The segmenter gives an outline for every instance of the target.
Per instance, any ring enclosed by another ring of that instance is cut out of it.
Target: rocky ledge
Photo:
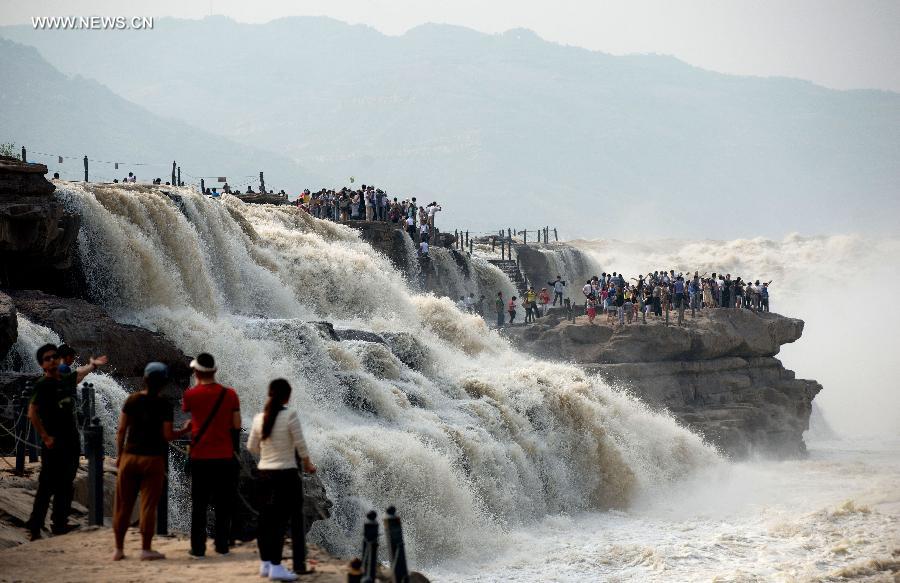
[[[614,386],[631,392],[651,406],[667,409],[680,421],[703,435],[727,454],[737,458],[760,454],[781,457],[794,457],[806,453],[802,435],[808,426],[812,400],[822,388],[816,381],[799,379],[776,358],[781,346],[800,339],[804,321],[769,313],[759,314],[746,310],[720,309],[710,311],[694,319],[688,317],[682,327],[649,320],[646,325],[638,323],[616,329],[604,324],[589,325],[583,317],[572,323],[552,314],[532,325],[505,329],[504,334],[519,348],[540,357],[573,362],[598,375]]]
[[[65,210],[53,195],[55,186],[44,178],[47,168],[41,164],[24,163],[12,158],[0,157],[0,287],[36,288],[47,289],[57,292],[67,292],[74,286],[72,270],[75,259],[75,242],[80,222],[79,216]]]

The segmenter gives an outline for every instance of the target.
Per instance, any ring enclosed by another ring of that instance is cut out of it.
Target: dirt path
[[[168,556],[164,561],[140,562],[140,541],[136,530],[130,529],[125,543],[126,560],[112,562],[113,538],[111,529],[94,527],[63,536],[49,538],[0,551],[0,583],[45,582],[49,581],[82,582],[108,581],[146,583],[151,581],[184,582],[216,581],[221,582],[259,580],[256,542],[246,543],[234,548],[228,556],[222,557],[212,553],[199,561],[188,556],[189,540],[183,535],[155,538],[155,548]],[[310,547],[310,555],[319,573],[301,577],[299,581],[326,583],[346,581],[345,562],[332,559],[315,547]],[[291,566],[289,559],[285,565]]]

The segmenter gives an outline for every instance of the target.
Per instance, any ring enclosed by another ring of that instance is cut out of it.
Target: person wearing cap
[[[52,497],[53,505],[51,533],[59,535],[66,533],[78,527],[67,523],[73,495],[73,484],[78,467],[81,448],[76,409],[76,386],[89,374],[108,361],[106,356],[90,358],[89,363],[64,374],[61,368],[61,357],[58,347],[53,344],[46,344],[37,349],[36,360],[45,373],[33,385],[33,393],[28,409],[28,417],[37,434],[42,440],[40,473],[31,515],[26,524],[31,540],[39,540]]]
[[[240,403],[235,391],[216,382],[215,375],[217,369],[213,355],[201,353],[190,364],[198,383],[184,392],[183,411],[191,416],[191,441],[190,450],[192,510],[191,519],[191,555],[198,558],[205,556],[206,546],[207,507],[211,502],[215,508],[215,551],[220,554],[228,554],[232,514],[238,486],[238,468],[235,436],[241,427]]]
[[[124,540],[138,493],[141,499],[139,528],[142,540],[141,560],[156,560],[166,558],[163,554],[152,549],[152,540],[155,530],[158,503],[163,490],[168,442],[190,431],[187,427],[177,431],[173,431],[173,408],[168,399],[159,394],[169,380],[168,367],[161,362],[150,362],[144,369],[142,390],[129,396],[123,405],[116,438],[117,450],[116,463],[118,470],[113,521],[115,544],[114,561],[124,559]]]

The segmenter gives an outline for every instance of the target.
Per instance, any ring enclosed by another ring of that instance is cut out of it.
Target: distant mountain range
[[[119,108],[148,123],[127,123],[128,115],[112,118],[90,99],[94,93],[115,96],[86,79],[74,79],[37,102],[19,102],[9,115],[28,126],[36,117],[55,121],[32,128],[29,139],[53,143],[64,119],[81,140],[104,143],[108,152],[125,146],[169,153],[184,134],[200,143],[182,143],[203,168],[239,167],[237,160],[252,159],[251,171],[266,170],[272,184],[299,188],[346,184],[349,177],[382,185],[396,194],[444,202],[443,224],[478,231],[557,225],[564,236],[637,238],[779,236],[787,232],[823,233],[871,230],[893,232],[900,209],[900,94],[880,91],[835,91],[794,79],[729,76],[702,70],[665,56],[615,56],[547,42],[523,29],[492,36],[446,25],[422,25],[401,36],[386,36],[372,29],[314,17],[287,18],[257,25],[215,17],[200,20],[157,19],[153,31],[36,31],[28,27],[0,27],[0,36],[37,47],[44,57],[63,72],[91,78],[160,118],[120,101]],[[0,45],[4,74],[22,51],[5,42]],[[58,79],[42,68],[25,77]],[[23,91],[4,77],[2,91]],[[85,102],[81,109],[63,101],[77,96]]]
[[[68,78],[45,61],[34,48],[0,39],[0,142],[13,142],[28,149],[28,160],[46,163],[51,172],[60,172],[62,179],[83,179],[83,155],[90,157],[89,172],[90,180],[105,181],[122,178],[132,171],[141,181],[159,177],[164,181],[170,180],[173,160],[181,167],[183,182],[192,183],[205,176],[215,177],[209,186],[218,186],[214,179],[222,175],[234,186],[250,184],[258,190],[258,171],[266,168],[276,180],[267,180],[267,187],[280,188],[317,179],[292,160],[229,138],[207,132],[178,120],[159,116],[117,95],[96,81],[80,77]],[[65,156],[61,165],[58,156]]]

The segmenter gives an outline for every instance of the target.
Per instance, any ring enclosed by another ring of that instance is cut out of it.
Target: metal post
[[[200,188],[201,194],[205,194],[205,183],[204,179],[201,178],[201,183]]]
[[[387,541],[389,556],[392,572],[392,578],[395,583],[406,583],[409,577],[409,573],[406,561],[401,521],[397,515],[395,506],[391,506],[386,510],[387,516],[384,520],[385,535]]]
[[[28,444],[26,444],[27,455],[29,463],[36,463],[39,459],[38,454],[38,450],[36,446],[37,442],[37,433],[34,427],[26,417],[27,427],[27,438]],[[27,409],[27,401],[25,405]]]
[[[469,234],[468,230],[466,231],[465,232],[465,247],[468,247],[469,245]]]
[[[469,242],[469,252],[471,256],[473,253],[473,246],[474,242],[475,241],[471,240]]]
[[[84,171],[84,181],[87,182],[89,181],[88,170],[88,157],[85,155],[83,159]]]
[[[16,420],[14,430],[17,437],[15,448],[16,455],[15,472],[18,475],[24,475],[26,449],[24,441],[27,435],[27,413],[28,401],[30,397],[30,381],[25,389],[14,399],[14,413]]]
[[[350,562],[348,570],[347,583],[361,583],[362,569],[362,562],[359,558],[355,558]]]
[[[523,230],[522,232],[523,236],[523,244],[527,245],[527,230]]]
[[[178,166],[177,169],[177,186],[182,186],[180,166]]]
[[[165,471],[163,477],[163,483],[162,494],[160,497],[157,508],[157,519],[156,534],[161,535],[168,535],[168,509],[169,487],[169,461],[170,447],[166,443],[164,459],[165,467]]]
[[[261,170],[259,174],[260,188],[260,192],[265,195],[266,189],[265,191],[264,175],[262,171]]]
[[[21,153],[21,158],[22,162],[27,162],[26,150],[25,146],[22,146]]]
[[[104,495],[103,486],[103,464],[104,460],[103,431],[99,418],[94,418],[85,430],[85,445],[88,461],[88,490],[89,524],[102,526],[104,516],[103,499]]]
[[[556,241],[558,242],[558,233],[556,228],[553,229],[555,240]]]
[[[494,253],[495,249],[496,241],[496,237],[492,236],[491,239],[491,252]]]
[[[176,161],[173,161],[172,168],[172,172],[171,183],[173,186],[177,186],[176,177]]]
[[[367,519],[363,527],[363,557],[362,557],[364,573],[362,579],[362,583],[376,583],[377,567],[378,562],[377,558],[378,536],[379,526],[377,520],[377,513],[372,509],[367,515]]]

